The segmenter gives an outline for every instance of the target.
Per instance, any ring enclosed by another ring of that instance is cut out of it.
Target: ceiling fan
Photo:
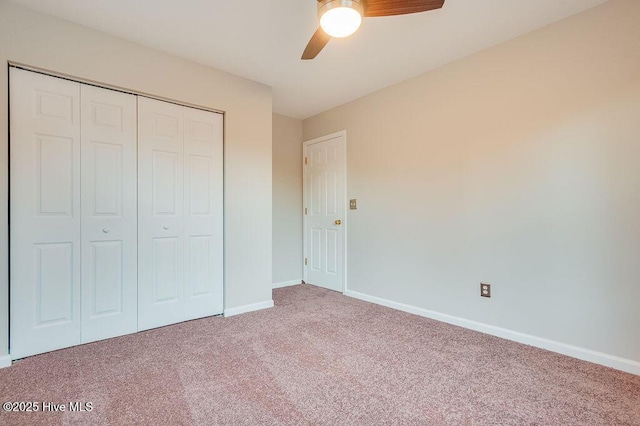
[[[314,59],[333,37],[338,38],[346,37],[354,33],[359,27],[363,17],[378,17],[400,15],[416,13],[442,8],[446,0],[318,0],[318,14],[320,26],[314,34],[306,47],[302,56],[303,60]]]

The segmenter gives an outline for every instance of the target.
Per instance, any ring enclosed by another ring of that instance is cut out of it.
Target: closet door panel
[[[223,188],[223,157],[223,115],[185,107],[184,112],[185,191],[185,242],[185,319],[190,319],[219,314],[223,311]]]
[[[183,207],[184,203],[183,156],[183,107],[142,97],[138,98],[138,154],[139,158],[138,175],[139,237],[138,269],[139,331],[182,321],[184,317],[184,284]]]
[[[80,342],[80,84],[14,68],[10,68],[10,124],[11,128],[10,147],[10,317],[10,352],[13,359],[75,345]]]
[[[81,84],[82,197],[82,342],[89,342],[135,332],[137,328],[137,112],[136,96]]]

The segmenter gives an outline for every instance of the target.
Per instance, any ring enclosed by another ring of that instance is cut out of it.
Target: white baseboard
[[[286,287],[290,286],[299,285],[302,283],[302,279],[298,279],[294,280],[275,283],[271,284],[273,289]]]
[[[350,290],[346,290],[344,294],[347,296],[424,317],[466,328],[520,343],[544,349],[582,360],[602,365],[640,376],[640,362],[555,341],[466,319],[421,308],[365,294]]]
[[[224,316],[229,317],[241,314],[255,311],[270,308],[274,306],[273,300],[268,300],[266,301],[260,302],[227,309],[224,310]]]
[[[0,356],[0,368],[10,367],[12,365],[12,361],[10,355],[2,355],[4,356]]]

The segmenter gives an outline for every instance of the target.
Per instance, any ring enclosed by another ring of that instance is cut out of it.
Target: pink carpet
[[[93,402],[92,412],[0,413],[1,425],[147,424],[206,425],[628,425],[640,425],[640,377],[442,323],[366,303],[307,285],[274,290],[275,308],[229,318],[204,319],[28,358],[0,371],[0,401]]]

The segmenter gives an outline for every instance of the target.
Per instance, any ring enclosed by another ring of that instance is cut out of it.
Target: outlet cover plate
[[[480,288],[481,292],[480,293],[481,297],[491,298],[491,284],[482,282],[481,284],[480,282]]]

